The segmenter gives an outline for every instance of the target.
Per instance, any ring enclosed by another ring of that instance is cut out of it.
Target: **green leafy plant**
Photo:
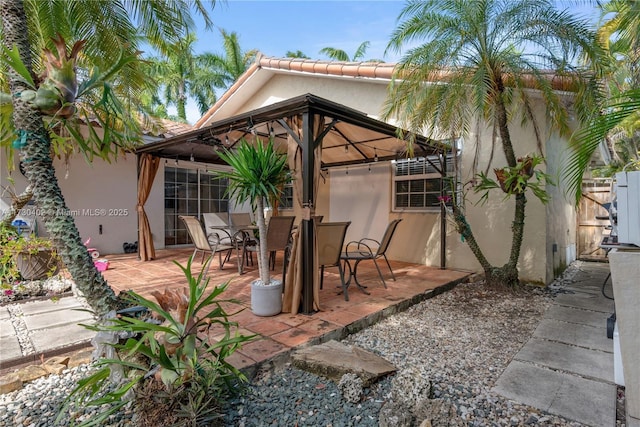
[[[122,47],[119,56],[110,68],[102,70],[97,67],[84,71],[85,79],[78,83],[77,61],[86,42],[85,40],[76,41],[68,53],[65,40],[60,35],[52,40],[55,50],[43,49],[43,73],[35,79],[22,60],[16,45],[11,49],[1,45],[0,56],[0,64],[15,71],[18,80],[29,87],[18,95],[51,119],[47,120],[47,128],[53,143],[53,150],[56,155],[68,154],[75,149],[70,146],[71,139],[89,159],[93,156],[109,157],[112,141],[119,141],[120,145],[134,144],[138,141],[135,135],[138,125],[132,120],[126,119],[124,113],[126,109],[115,95],[110,80],[122,69],[130,63],[137,60],[137,55],[127,54]],[[7,145],[9,138],[13,149],[21,149],[26,145],[27,135],[23,132],[16,132],[13,136],[7,130],[12,128],[12,123],[6,122],[5,131],[1,134],[0,145]],[[1,96],[3,117],[11,117],[12,110],[11,95],[2,92]],[[87,126],[87,123],[98,123],[102,132],[97,132],[93,126]],[[135,132],[128,132],[124,128],[128,126]]]
[[[78,404],[89,406],[107,405],[103,412],[80,425],[87,426],[100,425],[111,415],[130,402],[136,402],[143,411],[136,411],[139,418],[154,416],[146,425],[161,425],[178,417],[187,417],[191,425],[200,425],[198,420],[209,420],[216,415],[211,413],[212,398],[222,398],[223,390],[230,390],[247,379],[239,370],[225,360],[243,344],[254,339],[256,335],[246,336],[233,331],[238,325],[230,320],[224,307],[239,301],[219,298],[227,288],[229,283],[220,284],[207,293],[209,281],[204,270],[194,277],[191,270],[192,257],[184,267],[176,262],[187,278],[188,288],[153,293],[157,303],[129,291],[127,297],[142,315],[115,315],[104,325],[83,325],[99,333],[95,341],[105,343],[104,348],[98,348],[101,356],[97,363],[97,371],[79,382],[59,414],[58,421],[66,413],[73,397]],[[136,394],[145,394],[151,389],[168,397],[155,405],[165,405],[164,409],[145,414],[143,409],[150,400],[136,398]],[[220,329],[220,336],[213,340],[207,334],[214,325]]]
[[[16,257],[20,255],[27,257],[34,256],[41,252],[46,251],[51,252],[51,260],[47,266],[47,276],[51,276],[57,272],[61,262],[54,248],[53,243],[50,239],[33,236],[25,237],[19,233],[13,226],[0,226],[0,280],[3,291],[11,290],[15,282],[21,280],[21,276]]]
[[[253,145],[242,138],[235,151],[226,150],[219,153],[220,158],[230,165],[234,170],[217,172],[218,176],[229,179],[229,185],[226,192],[235,200],[238,205],[248,201],[256,214],[259,236],[267,236],[266,222],[264,216],[265,202],[280,197],[283,186],[291,180],[291,176],[287,166],[286,153],[280,153],[275,149],[272,138],[266,145],[258,138]],[[259,263],[260,279],[264,285],[271,283],[268,263],[268,251],[266,239],[262,239],[259,246]]]
[[[478,174],[479,183],[474,189],[475,193],[484,192],[481,197],[479,203],[485,203],[488,199],[489,190],[499,188],[506,194],[505,199],[512,195],[521,194],[530,189],[533,193],[541,202],[546,204],[549,200],[549,196],[545,189],[545,184],[553,184],[553,181],[549,175],[534,168],[545,161],[542,157],[535,155],[529,155],[517,159],[516,167],[507,167],[493,169],[497,179],[497,182],[493,180],[483,173]]]

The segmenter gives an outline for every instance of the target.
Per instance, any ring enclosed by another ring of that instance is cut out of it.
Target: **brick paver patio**
[[[209,273],[211,287],[230,280],[229,288],[223,298],[234,298],[240,301],[242,307],[230,307],[234,309],[247,308],[232,316],[232,320],[237,321],[242,332],[261,335],[261,339],[245,345],[228,360],[240,369],[284,356],[296,347],[319,343],[334,339],[338,339],[371,325],[383,318],[440,292],[466,279],[468,272],[442,269],[394,261],[390,261],[398,281],[392,281],[386,266],[380,265],[389,288],[384,288],[372,261],[362,262],[358,269],[358,278],[371,294],[366,295],[354,286],[349,289],[349,301],[345,301],[343,295],[338,294],[340,282],[337,268],[331,268],[325,271],[324,288],[320,292],[321,311],[311,314],[292,314],[284,313],[271,317],[260,317],[252,314],[250,308],[250,282],[258,278],[258,266],[247,266],[243,275],[238,274],[234,255],[221,271],[218,267],[218,257],[213,261]],[[116,292],[131,289],[148,298],[153,290],[185,287],[186,283],[184,276],[173,260],[185,265],[193,249],[186,248],[173,250],[158,250],[156,260],[145,262],[139,261],[136,254],[109,255],[110,268],[103,273],[108,282]],[[278,257],[273,275],[281,279],[282,258]],[[201,265],[199,255],[192,266],[195,273],[199,272]],[[212,330],[213,336],[220,331]]]

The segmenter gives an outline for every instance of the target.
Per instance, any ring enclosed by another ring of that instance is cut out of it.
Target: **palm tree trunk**
[[[180,83],[176,106],[178,117],[186,121],[186,101],[187,99],[184,80],[182,83]]]
[[[508,118],[503,96],[504,96],[504,84],[501,77],[498,77],[497,82],[498,87],[496,92],[498,92],[496,102],[495,118],[500,134],[503,149],[508,166],[515,167],[517,163],[508,128]]]
[[[260,279],[264,285],[268,285],[270,281],[267,241],[267,229],[264,216],[264,200],[260,197],[257,201],[257,212],[256,217],[260,238],[258,258],[258,263]]]
[[[16,131],[26,138],[26,144],[19,154],[24,167],[25,175],[33,189],[34,199],[42,215],[43,220],[53,242],[76,284],[77,288],[82,292],[93,309],[101,316],[118,307],[118,299],[96,268],[86,248],[83,244],[73,219],[70,215],[57,181],[51,155],[51,141],[40,112],[22,99],[18,95],[27,88],[12,70],[8,70],[10,88],[14,106],[13,118]],[[9,47],[17,46],[22,60],[30,72],[32,66],[27,31],[27,21],[22,0],[3,0],[2,21],[5,45]]]
[[[513,237],[512,240],[512,246],[508,265],[515,267],[518,261],[522,244],[524,232],[525,210],[527,200],[525,194],[521,193],[516,195],[515,203],[516,203],[514,215],[514,220],[512,226]]]
[[[487,282],[509,286],[516,286],[519,282],[519,276],[517,268],[518,261],[523,240],[526,199],[525,193],[516,194],[516,199],[514,211],[514,220],[512,224],[512,244],[509,261],[503,267],[494,269],[489,272],[485,270]],[[503,149],[507,162],[510,167],[515,167],[517,163],[508,127],[507,114],[503,98],[504,87],[501,77],[498,80],[498,96],[496,104],[495,116],[502,142]]]
[[[487,260],[474,236],[470,226],[467,222],[465,216],[454,203],[453,208],[453,216],[457,230],[464,239],[467,244],[487,275],[494,268]]]

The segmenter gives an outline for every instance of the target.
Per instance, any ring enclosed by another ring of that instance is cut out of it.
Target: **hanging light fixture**
[[[378,162],[379,158],[378,157],[376,148],[374,146],[374,161],[377,162]]]
[[[270,138],[274,138],[275,134],[273,126],[273,123],[270,123],[269,133],[270,137]]]
[[[248,121],[247,122],[247,128],[252,135],[256,135],[256,130],[254,127],[254,123],[252,117],[249,117]]]
[[[348,175],[349,174],[348,165],[346,168],[346,175]]]
[[[348,151],[348,144],[345,144],[344,149],[345,153],[349,152]]]
[[[229,137],[228,134],[225,137],[225,145],[229,145],[230,143]]]
[[[194,162],[194,156],[193,151],[192,149],[190,156],[190,161],[193,162]]]

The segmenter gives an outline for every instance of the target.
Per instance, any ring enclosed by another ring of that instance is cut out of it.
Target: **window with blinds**
[[[396,161],[393,174],[393,211],[431,211],[440,208],[440,195],[445,194],[445,203],[451,203],[455,182],[454,177],[455,171],[453,155],[447,155],[445,165],[441,166],[441,162],[438,156],[423,157]],[[445,177],[438,171],[444,169]]]

